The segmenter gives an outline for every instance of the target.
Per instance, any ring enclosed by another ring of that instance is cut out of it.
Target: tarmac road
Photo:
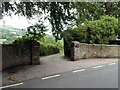
[[[116,63],[111,63],[109,64],[105,64],[92,67],[80,69],[72,71],[61,73],[54,75],[41,78],[37,79],[28,80],[23,82],[19,85],[17,85],[11,88],[118,88],[118,64]]]

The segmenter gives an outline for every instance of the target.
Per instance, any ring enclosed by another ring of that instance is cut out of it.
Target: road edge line
[[[73,73],[85,71],[85,69],[78,69],[80,70],[76,70],[72,71]]]
[[[1,87],[0,88],[0,89],[12,87],[22,85],[24,83],[17,83],[19,84],[14,84]]]
[[[52,78],[59,77],[61,75],[59,74],[55,75],[54,75],[42,78],[42,80],[44,80]]]
[[[92,67],[94,68],[94,69],[103,67],[103,65],[99,65],[97,66]]]

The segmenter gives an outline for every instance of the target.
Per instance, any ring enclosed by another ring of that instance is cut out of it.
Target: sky
[[[17,28],[22,29],[26,29],[28,25],[29,27],[30,25],[25,17],[20,17],[16,15],[12,15],[12,17],[8,16],[3,16],[3,18],[0,22],[0,25],[7,25]]]
[[[27,18],[25,17],[12,14],[11,16],[3,16],[3,19],[0,20],[0,25],[6,25],[11,26],[15,28],[22,29],[27,29],[27,27],[31,25],[36,23],[37,19],[38,18],[31,20],[27,20]],[[46,33],[51,35],[51,31],[50,24],[48,21],[45,21],[45,25],[48,27],[46,28],[50,30],[46,32]]]

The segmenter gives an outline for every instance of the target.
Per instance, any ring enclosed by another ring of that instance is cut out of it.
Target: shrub
[[[53,45],[59,48],[62,53],[63,49],[63,41],[62,40],[58,40],[56,43],[55,38],[56,37],[49,35],[44,36],[40,41],[39,40],[40,44],[47,45],[48,44]]]
[[[40,47],[40,56],[44,56],[49,55],[56,54],[60,52],[60,49],[57,47],[53,45],[49,44],[45,45],[41,44]]]
[[[115,19],[117,18],[110,16],[106,15],[104,16],[100,16],[102,17],[98,20],[92,21],[87,21],[83,24],[85,25],[81,25],[77,26],[78,27],[73,29],[71,28],[67,29],[67,33],[69,33],[69,36],[66,36],[67,40],[68,38],[72,40],[70,41],[78,41],[84,43],[99,44],[109,44],[109,41],[113,39],[113,37],[116,37],[119,33],[120,32],[118,28],[118,19]]]
[[[92,21],[90,23],[90,21],[86,24],[87,28],[87,31],[89,28],[90,35],[89,33],[90,38],[89,36],[89,42],[88,43],[104,44],[109,44],[109,40],[112,40],[114,36],[115,37],[116,37],[118,33],[117,34],[118,30],[118,22],[116,18],[114,17],[109,16],[105,15],[107,16],[100,16],[102,17],[98,20]]]
[[[14,40],[13,44],[25,44],[31,41],[38,41],[34,39],[31,37],[27,37],[29,36],[25,35],[23,36],[21,37],[23,38],[18,38],[15,40]]]

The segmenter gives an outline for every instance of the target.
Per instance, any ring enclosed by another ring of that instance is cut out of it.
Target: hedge
[[[56,54],[60,52],[60,50],[57,46],[49,44],[46,45],[40,44],[40,51],[39,49],[40,53],[40,56],[44,56],[49,55]]]

